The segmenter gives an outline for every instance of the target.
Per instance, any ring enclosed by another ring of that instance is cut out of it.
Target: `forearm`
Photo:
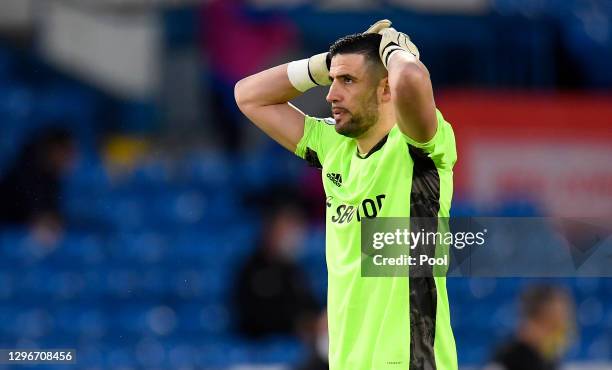
[[[237,102],[240,107],[250,104],[254,104],[257,106],[266,106],[286,103],[307,90],[316,86],[320,86],[329,85],[328,52],[312,55],[310,58],[295,61],[275,67],[248,77],[238,82],[235,88],[235,97]]]
[[[266,106],[285,103],[302,94],[302,93],[292,86],[287,75],[287,68],[288,64],[283,64],[244,78],[237,83],[234,90],[236,102],[240,108],[251,106]]]
[[[395,98],[406,94],[410,94],[422,89],[431,84],[429,73],[424,64],[413,55],[408,52],[403,51],[393,53],[390,57],[387,67],[388,71],[389,85],[390,89]]]
[[[320,84],[311,80],[311,75],[324,76],[329,80],[328,69],[318,55],[311,58],[280,65],[245,78],[237,83],[235,87],[235,99],[239,108],[247,118],[272,138],[290,151],[294,152],[304,132],[304,126],[305,114],[288,102],[310,88]],[[317,58],[321,63],[316,64]]]
[[[389,84],[392,100],[395,110],[398,125],[403,133],[420,142],[425,142],[432,138],[436,132],[437,124],[435,105],[430,77],[427,68],[413,55],[408,52],[395,52],[390,58],[388,66]]]

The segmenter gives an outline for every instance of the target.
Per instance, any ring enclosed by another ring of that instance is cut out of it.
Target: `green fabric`
[[[303,159],[308,149],[315,152],[322,165],[322,179],[327,198],[326,231],[326,257],[328,272],[328,290],[329,358],[331,370],[409,370],[410,340],[409,279],[405,277],[361,277],[360,221],[365,217],[409,217],[413,161],[408,151],[408,144],[423,149],[435,163],[440,179],[440,204],[439,217],[448,217],[453,190],[452,169],[456,159],[455,139],[451,126],[437,110],[438,126],[435,136],[428,143],[418,143],[401,133],[396,125],[390,130],[386,143],[378,150],[365,159],[358,156],[356,140],[336,134],[332,119],[319,119],[306,116],[304,135],[294,152]],[[444,277],[436,277],[437,305],[434,350],[437,369],[450,370],[457,369],[455,342],[451,327],[448,301]]]

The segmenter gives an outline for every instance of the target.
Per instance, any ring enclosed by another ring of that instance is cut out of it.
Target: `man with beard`
[[[435,106],[429,73],[419,59],[419,52],[408,36],[391,28],[389,20],[382,20],[370,27],[365,33],[347,36],[336,41],[328,52],[272,68],[240,80],[234,89],[238,106],[247,117],[277,142],[322,170],[322,178],[327,198],[326,233],[326,249],[328,276],[329,366],[333,370],[457,369],[456,349],[452,331],[444,276],[434,276],[432,269],[426,274],[404,277],[365,277],[361,275],[361,221],[367,218],[384,217],[448,217],[452,194],[452,169],[456,159],[455,139],[452,128]],[[319,119],[308,116],[288,102],[308,89],[319,85],[330,85],[326,99],[331,105],[333,118]]]

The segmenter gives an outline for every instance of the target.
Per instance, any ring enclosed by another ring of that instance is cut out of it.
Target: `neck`
[[[381,115],[378,121],[366,132],[360,137],[356,139],[357,143],[357,147],[360,155],[365,155],[370,152],[373,147],[386,135],[387,135],[392,128],[394,124],[394,120],[392,116],[388,115]]]
[[[539,353],[543,353],[542,342],[543,337],[545,334],[540,328],[535,325],[529,323],[525,323],[519,328],[518,333],[518,338],[524,343],[528,345]]]

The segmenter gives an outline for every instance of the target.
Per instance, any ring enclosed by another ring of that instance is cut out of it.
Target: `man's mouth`
[[[337,120],[344,114],[346,114],[346,110],[342,108],[332,108],[332,114],[334,119]]]

